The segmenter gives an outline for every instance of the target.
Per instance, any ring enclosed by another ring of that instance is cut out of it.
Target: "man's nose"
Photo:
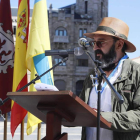
[[[100,49],[100,47],[98,47],[96,43],[95,43],[93,47],[93,51],[94,50]]]

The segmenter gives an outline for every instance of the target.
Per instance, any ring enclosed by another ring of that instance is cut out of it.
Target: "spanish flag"
[[[49,35],[48,20],[48,16],[47,9],[46,0],[35,0],[34,5],[33,13],[32,18],[31,26],[30,31],[29,40],[26,58],[27,67],[31,72],[31,80],[35,78],[35,74],[41,75],[42,74],[52,67],[52,62],[51,57],[49,57],[45,56],[45,50],[50,50],[50,40]],[[40,122],[42,121],[40,120],[31,114],[29,112],[28,114],[27,129],[27,133],[28,135],[32,133]],[[39,80],[36,82],[40,82],[52,85],[53,83],[53,75],[52,71],[45,75]],[[30,91],[35,91],[34,85],[31,85],[30,87]]]
[[[16,40],[15,52],[14,65],[14,70],[13,87],[13,92],[15,92],[21,88],[25,85],[27,84],[27,76],[26,59],[26,54],[28,38],[29,22],[29,0],[19,0],[18,7],[17,23]],[[17,104],[18,103],[12,102],[11,117],[11,132],[13,137],[14,135],[14,133],[17,127],[22,121],[26,115],[27,113],[27,111]],[[24,91],[28,91],[27,87]]]

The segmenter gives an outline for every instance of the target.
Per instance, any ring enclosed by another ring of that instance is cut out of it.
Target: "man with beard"
[[[102,81],[101,100],[101,116],[111,123],[111,129],[109,130],[101,128],[100,131],[100,139],[103,140],[140,140],[140,65],[128,59],[126,52],[134,52],[136,49],[132,43],[127,40],[129,29],[126,23],[118,19],[110,17],[105,17],[101,22],[95,32],[83,34],[86,36],[94,40],[90,42],[92,46],[95,53],[95,59],[99,60],[102,64],[101,67],[106,74],[110,82],[114,87],[118,93],[122,95],[124,102],[123,104],[119,104],[110,88],[104,80]],[[92,70],[84,81],[84,85],[81,93],[79,97],[89,105],[92,109],[97,109],[97,85],[92,88],[92,81],[90,78],[91,73],[94,77],[96,74],[95,70]],[[82,127],[82,140],[96,140],[96,128],[92,127]]]

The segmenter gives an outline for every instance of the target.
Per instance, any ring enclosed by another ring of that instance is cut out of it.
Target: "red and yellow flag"
[[[39,76],[52,67],[52,61],[51,57],[49,57],[45,56],[45,50],[50,50],[50,40],[49,35],[48,20],[48,16],[47,9],[46,0],[35,0],[33,12],[31,25],[29,39],[27,52],[26,56],[27,68],[31,71],[31,75],[30,80],[32,80],[35,78],[35,74],[38,73]],[[40,124],[41,120],[40,120],[30,113],[28,112],[27,131],[27,135],[31,134],[36,128],[39,122]],[[53,72],[51,71],[43,76],[40,80],[39,80],[35,82],[40,82],[52,85],[53,83]],[[30,86],[30,91],[36,91],[33,84],[31,85]]]
[[[28,38],[29,22],[29,0],[19,0],[18,7],[17,23],[16,40],[15,52],[14,65],[14,70],[13,87],[13,92],[17,91],[18,90],[22,87],[27,84],[27,74],[26,61],[25,63],[26,58],[26,54]],[[27,113],[27,111],[17,104],[18,103],[12,102],[11,117],[11,132],[13,137],[15,131],[17,127],[22,121],[26,115]],[[28,91],[27,87],[24,91]]]
[[[3,100],[8,97],[6,96],[7,92],[11,92],[12,90],[13,75],[14,57],[14,43],[13,39],[12,24],[11,15],[10,0],[1,0],[0,3],[0,98]],[[11,100],[9,100],[2,106],[0,106],[0,110],[2,111],[2,114],[4,114],[10,111],[11,109]]]

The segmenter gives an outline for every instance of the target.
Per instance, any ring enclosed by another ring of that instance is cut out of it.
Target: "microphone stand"
[[[32,84],[35,84],[35,81],[39,80],[39,79],[47,73],[49,72],[56,67],[61,64],[67,61],[68,59],[68,55],[59,55],[64,58],[60,61],[60,62],[56,64],[51,68],[39,76],[38,74],[35,74],[36,78],[31,81],[24,86],[18,90],[16,91],[18,92],[23,90],[27,87]],[[0,101],[0,106],[1,106],[10,99],[8,96],[7,98],[3,100],[1,98]],[[1,110],[0,111],[0,116],[4,117],[3,116]]]
[[[100,108],[101,96],[101,92],[102,88],[101,83],[103,79],[104,78],[106,82],[113,92],[116,98],[121,105],[124,101],[122,96],[118,93],[110,82],[107,78],[105,72],[101,69],[100,65],[101,67],[101,62],[97,60],[94,60],[91,53],[84,47],[84,50],[85,52],[90,58],[93,62],[97,71],[98,71],[99,75],[97,75],[98,85],[97,87],[98,95],[97,111],[97,134],[96,132],[97,136],[96,139],[99,140],[100,140]],[[92,77],[95,79],[96,79],[96,77]]]

